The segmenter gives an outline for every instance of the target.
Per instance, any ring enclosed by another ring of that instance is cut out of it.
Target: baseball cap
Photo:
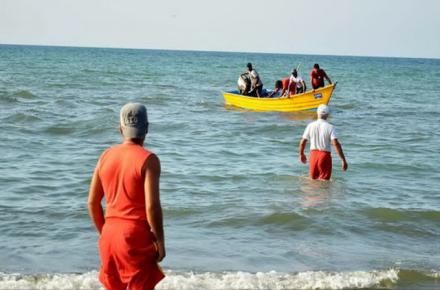
[[[326,105],[324,104],[322,104],[318,106],[317,110],[317,114],[320,115],[328,115],[329,113],[329,107]]]
[[[122,128],[123,136],[126,138],[144,138],[148,130],[148,121],[147,110],[145,106],[139,103],[128,103],[122,107],[120,113],[120,124]]]

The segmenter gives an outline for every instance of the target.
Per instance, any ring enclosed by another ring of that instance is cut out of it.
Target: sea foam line
[[[256,273],[242,272],[228,272],[218,273],[210,272],[202,273],[166,271],[166,278],[157,285],[156,289],[251,289],[323,289],[366,288],[377,286],[385,282],[393,284],[397,282],[399,270],[394,269],[378,271],[334,272],[313,271],[296,273],[260,272]],[[97,278],[97,272],[93,271],[81,274],[42,274],[34,275],[12,274],[0,273],[0,289],[97,289],[103,289]]]

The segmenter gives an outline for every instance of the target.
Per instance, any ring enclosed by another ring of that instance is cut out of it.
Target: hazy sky
[[[0,0],[0,44],[25,44],[112,47],[164,49],[291,53],[351,55],[422,57],[440,58],[440,0],[249,0],[47,0]]]

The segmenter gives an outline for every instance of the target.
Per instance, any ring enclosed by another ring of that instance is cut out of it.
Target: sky
[[[440,58],[440,0],[236,0],[32,0],[0,0],[0,44],[58,45],[69,46],[136,48],[157,49],[219,51],[338,55],[378,56],[429,58]]]

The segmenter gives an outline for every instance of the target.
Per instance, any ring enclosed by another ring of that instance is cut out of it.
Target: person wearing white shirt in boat
[[[251,63],[248,63],[247,66],[248,72],[251,79],[251,89],[249,93],[250,96],[257,96],[258,98],[262,97],[263,85],[263,84],[256,70],[254,69],[253,68]]]
[[[304,153],[304,151],[307,141],[310,141],[310,151],[309,170],[309,174],[312,179],[330,180],[332,168],[331,145],[332,143],[341,161],[343,171],[346,171],[348,167],[341,145],[336,136],[334,126],[327,122],[327,120],[329,113],[329,109],[327,105],[321,104],[317,110],[318,119],[307,126],[305,130],[299,145],[300,161],[305,164],[307,163],[307,158]]]
[[[290,76],[288,89],[287,96],[290,96],[296,94],[304,93],[306,90],[306,86],[304,81],[302,77],[298,75],[297,69],[293,69],[292,74],[291,76]],[[296,91],[292,91],[291,89],[292,88]],[[291,84],[295,84],[294,86]]]

